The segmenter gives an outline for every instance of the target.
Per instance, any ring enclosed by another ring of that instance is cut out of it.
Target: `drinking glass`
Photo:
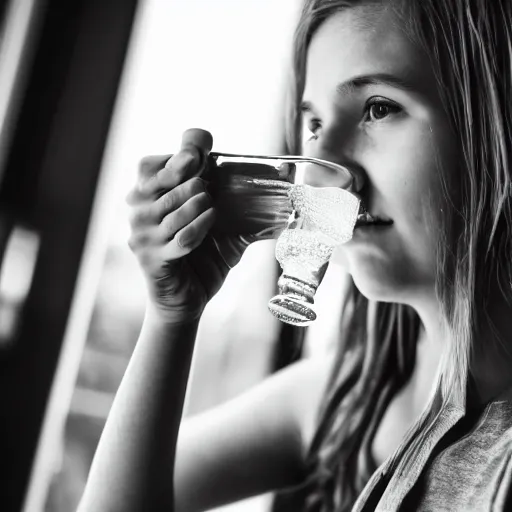
[[[325,273],[330,258],[335,248],[351,239],[361,207],[359,199],[346,190],[335,187],[314,187],[298,183],[290,191],[289,195],[294,211],[291,221],[278,238],[275,251],[277,259],[283,269],[283,273],[278,282],[279,293],[269,301],[269,309],[280,320],[293,325],[306,326],[315,320],[317,316],[314,307],[314,295]]]
[[[330,257],[336,246],[350,239],[361,207],[359,199],[348,191],[353,181],[353,176],[346,167],[321,159],[297,156],[255,156],[213,152],[209,155],[203,177],[207,182],[217,213],[216,222],[212,229],[211,235],[222,258],[229,267],[234,266],[247,246],[254,241],[277,238],[276,257],[284,272],[278,282],[279,293],[269,301],[269,310],[283,322],[305,326],[316,319],[314,308],[314,295],[326,269]],[[308,173],[336,171],[339,183],[346,183],[345,187],[314,187],[303,183]]]

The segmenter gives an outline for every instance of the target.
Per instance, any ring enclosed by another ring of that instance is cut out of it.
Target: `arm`
[[[198,510],[291,483],[296,477],[302,456],[302,411],[313,409],[303,404],[304,397],[311,396],[305,364],[279,376],[240,402],[197,419],[183,427],[175,468],[175,448],[198,322],[206,303],[221,286],[227,271],[211,244],[202,243],[214,219],[212,208],[196,175],[200,165],[198,147],[207,152],[211,147],[211,136],[206,132],[192,129],[184,137],[184,148],[171,158],[152,157],[141,162],[139,185],[130,194],[129,201],[133,207],[131,247],[139,259],[148,283],[149,305],[139,340],[117,395],[102,436],[79,511],[89,512]],[[173,478],[176,482],[176,509],[173,501]]]
[[[191,512],[207,510],[245,498],[299,483],[303,473],[304,457],[314,432],[318,407],[330,372],[331,357],[302,360],[273,375],[260,384],[225,404],[184,421],[179,434],[174,477],[175,493],[175,511],[180,512]]]
[[[104,430],[94,459],[86,489],[79,508],[81,512],[164,510],[173,511],[172,487],[169,483],[169,477],[172,473],[175,448],[198,321],[185,324],[167,324],[149,309],[137,345],[118,392]]]
[[[176,450],[176,440],[188,371],[184,371],[184,356],[190,364],[190,343],[179,344],[193,334],[192,326],[165,329],[150,323],[148,318],[120,388],[99,445],[79,512],[160,510],[182,512],[206,510],[244,498],[298,483],[301,475],[305,451],[313,433],[317,408],[325,385],[330,363],[327,359],[303,360],[276,374],[251,390],[219,407],[185,420],[181,426]]]
[[[152,510],[172,510],[172,486],[164,485],[163,478],[167,479],[174,463],[174,452],[189,371],[199,319],[207,303],[221,287],[228,270],[217,252],[205,240],[216,216],[203,182],[199,178],[213,142],[211,134],[202,130],[194,129],[184,132],[181,151],[172,156],[154,156],[143,159],[139,167],[138,182],[127,197],[131,210],[130,220],[131,230],[129,245],[139,261],[148,287],[148,308],[141,334],[106,424],[91,470],[89,480],[79,511],[102,512]]]

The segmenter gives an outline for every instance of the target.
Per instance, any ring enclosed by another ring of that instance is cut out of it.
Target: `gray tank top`
[[[464,421],[442,442],[425,470],[403,504],[400,510],[423,512],[433,511],[440,512],[506,510],[506,495],[509,491],[509,485],[503,486],[504,481],[508,484],[512,470],[510,457],[512,440],[511,430],[512,426],[512,404],[505,402],[493,402],[488,405],[475,424],[470,417],[467,428]]]
[[[508,396],[506,400],[491,402],[479,413],[466,413],[456,407],[447,407],[427,437],[424,445],[411,466],[397,469],[389,475],[387,462],[376,472],[354,506],[354,511],[401,512],[455,512],[512,511],[512,401]]]

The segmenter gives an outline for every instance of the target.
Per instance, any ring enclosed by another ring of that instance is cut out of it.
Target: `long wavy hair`
[[[459,170],[455,182],[442,181],[447,203],[437,249],[436,293],[442,308],[449,338],[431,401],[394,456],[394,462],[411,460],[423,439],[423,433],[445,402],[465,405],[471,356],[480,349],[478,335],[481,324],[488,320],[485,301],[491,283],[498,283],[501,294],[512,304],[512,253],[511,170],[509,164],[512,148],[512,2],[505,0],[393,0],[386,2],[355,0],[305,0],[294,40],[293,67],[287,121],[288,145],[292,154],[301,151],[301,122],[300,105],[304,89],[307,51],[313,35],[325,20],[339,11],[363,4],[390,4],[401,19],[406,33],[430,61],[451,127],[458,140]],[[375,469],[371,454],[372,441],[387,406],[413,373],[420,320],[415,311],[408,306],[367,300],[351,282],[346,294],[336,361],[322,404],[315,435],[308,453],[305,484],[277,498],[277,509],[291,497],[299,498],[300,506],[310,512],[344,512],[350,509]],[[294,510],[298,510],[297,500],[292,499]]]

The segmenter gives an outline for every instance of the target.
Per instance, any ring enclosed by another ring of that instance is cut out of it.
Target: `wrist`
[[[189,346],[192,353],[199,325],[199,318],[195,319],[179,316],[170,315],[148,304],[142,327],[139,336],[137,345],[155,347],[184,347]],[[184,360],[181,355],[180,360]]]
[[[150,300],[147,302],[145,314],[144,323],[154,326],[167,327],[191,325],[198,324],[203,312],[203,310],[195,312],[196,311],[177,311],[167,310]]]

